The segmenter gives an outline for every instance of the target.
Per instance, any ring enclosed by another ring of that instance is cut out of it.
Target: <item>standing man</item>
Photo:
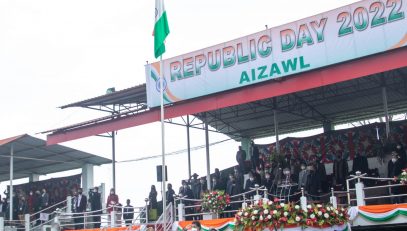
[[[75,222],[75,227],[78,231],[78,229],[83,229],[85,228],[84,219],[84,212],[86,211],[87,199],[85,195],[82,195],[83,192],[81,187],[78,190],[78,193],[75,205],[75,210],[77,214],[75,214],[76,218],[74,218]]]
[[[134,218],[134,210],[133,206],[130,205],[130,199],[127,199],[126,201],[126,205],[123,210],[123,217],[126,226],[131,226],[133,218]]]
[[[174,198],[175,192],[172,187],[172,184],[170,183],[167,184],[167,189],[168,189],[166,193],[167,202],[166,200],[167,206],[170,202],[171,203],[174,205]]]
[[[101,212],[102,207],[101,202],[101,196],[99,192],[98,191],[98,187],[94,187],[93,191],[90,192],[89,197],[90,197],[89,200],[93,217],[94,227],[95,228],[100,228],[100,224],[102,211]]]
[[[239,149],[236,154],[236,160],[239,166],[240,170],[240,172],[244,174],[245,170],[245,165],[246,155],[247,155],[245,150],[242,149],[242,146],[239,146]]]
[[[252,140],[251,143],[251,148],[252,150],[251,155],[251,159],[252,169],[257,169],[255,168],[259,167],[259,158],[260,152],[259,154],[259,149]]]

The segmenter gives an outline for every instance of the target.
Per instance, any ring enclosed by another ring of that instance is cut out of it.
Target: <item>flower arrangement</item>
[[[235,223],[237,230],[249,228],[256,229],[273,228],[276,230],[278,228],[299,226],[304,227],[309,226],[318,227],[326,227],[336,225],[344,225],[348,220],[347,210],[343,208],[336,209],[332,206],[319,204],[313,205],[308,205],[306,210],[302,210],[300,206],[293,203],[288,203],[288,204],[270,201],[264,201],[260,200],[255,204],[244,209],[240,209],[235,216]]]
[[[224,210],[230,203],[230,197],[229,195],[224,193],[224,191],[220,191],[214,190],[216,191],[211,191],[203,194],[203,200],[201,205],[203,210],[211,212],[218,213]]]
[[[401,174],[396,178],[401,181],[399,182],[402,184],[407,184],[407,169],[403,169]]]

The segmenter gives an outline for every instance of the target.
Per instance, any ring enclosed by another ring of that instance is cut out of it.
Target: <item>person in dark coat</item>
[[[328,192],[329,190],[328,182],[327,177],[325,165],[323,160],[320,156],[316,158],[315,169],[317,176],[318,181],[319,179],[320,191],[324,192]],[[347,165],[347,161],[345,160],[346,165]],[[346,180],[346,176],[349,174],[346,174],[345,178]]]
[[[75,229],[80,230],[78,229],[83,229],[85,228],[84,219],[84,213],[86,210],[87,204],[87,200],[86,196],[81,193],[83,193],[82,188],[78,188],[78,193],[76,197],[75,206],[75,213],[77,214],[74,214]]]
[[[45,188],[42,189],[41,200],[41,210],[42,210],[48,207],[49,205],[49,194],[47,192]]]
[[[157,192],[155,186],[156,185],[151,185],[151,190],[149,194],[149,209],[157,209],[158,206],[157,201]]]
[[[183,184],[179,191],[179,194],[182,198],[187,199],[193,199],[193,193],[191,189],[189,187],[186,181],[182,181],[182,185]],[[183,200],[183,202],[185,206],[189,206],[193,204],[193,202],[189,200]],[[193,212],[193,208],[186,208],[185,211],[186,214],[189,214]],[[187,217],[186,220],[190,220],[193,218],[191,217]]]
[[[361,155],[360,153],[356,153],[356,155],[354,159],[353,160],[352,172],[355,173],[358,171],[359,171],[363,174],[364,173],[368,173],[369,171],[368,161],[365,155]]]
[[[174,198],[175,192],[172,187],[172,184],[170,183],[167,184],[166,199],[166,204],[169,205],[167,204],[172,203],[174,206]]]
[[[392,178],[399,177],[399,176],[402,172],[403,168],[400,158],[397,153],[393,151],[391,160],[388,163],[388,178]],[[396,186],[391,188],[391,192],[393,195],[397,195],[401,193],[401,188]],[[394,197],[393,199],[392,197],[393,203],[400,203],[401,199],[400,197]],[[396,179],[391,183],[394,184],[398,184],[398,182]]]
[[[315,172],[315,167],[312,165],[311,165],[306,168],[308,168],[308,172],[306,186],[306,191],[309,195],[310,199],[315,200],[319,199],[318,198],[319,192],[321,187],[320,186],[320,182],[318,178],[319,177],[316,171]]]
[[[23,195],[20,199],[19,203],[18,204],[18,209],[17,213],[20,221],[23,226],[25,223],[25,214],[28,214],[28,207],[27,202],[24,196]]]
[[[239,166],[239,169],[244,175],[245,171],[245,162],[247,155],[245,149],[244,151],[240,145],[239,148],[236,154],[236,160]]]
[[[407,165],[407,158],[406,151],[403,146],[401,142],[398,142],[396,146],[396,153],[398,154],[400,162],[401,162],[403,168],[405,168]]]
[[[251,168],[253,169],[257,169],[255,168],[259,167],[259,161],[260,163],[259,156],[260,156],[259,149],[252,140],[251,145],[251,157],[250,155],[251,161]]]
[[[126,202],[126,206],[124,206],[123,211],[123,217],[126,226],[130,226],[134,217],[134,207],[130,205],[130,199],[127,199]]]
[[[262,186],[263,186],[267,189],[267,193],[269,194],[271,193],[271,189],[273,184],[273,180],[270,173],[266,171],[264,179],[262,181]]]
[[[340,152],[336,156],[336,158],[333,165],[333,172],[334,176],[335,184],[340,186],[343,190],[344,188],[346,183],[346,179],[348,175],[349,170],[348,169],[348,165],[347,161]]]
[[[206,178],[205,177],[201,177],[200,179],[199,188],[199,198],[197,199],[202,199],[202,197],[203,193],[207,193],[208,191]]]
[[[196,173],[194,173],[191,177],[191,178],[189,182],[190,185],[193,193],[194,199],[199,199],[200,197],[200,182],[197,178],[199,175]]]
[[[238,189],[242,192],[243,192],[244,181],[244,177],[242,173],[239,170],[237,166],[235,166],[234,169],[234,176],[237,182],[237,185],[242,188]]]
[[[256,184],[255,178],[252,172],[249,172],[249,179],[247,179],[245,185],[245,190],[243,191],[247,192],[251,191],[253,187],[254,189]],[[254,190],[253,192],[248,193],[245,195],[249,198],[246,199],[248,199],[255,195],[256,193]]]
[[[99,192],[98,191],[98,187],[94,187],[94,188],[89,194],[89,199],[91,210],[92,211],[93,211],[92,215],[93,215],[94,228],[100,228],[101,217],[102,211],[101,212],[102,207],[101,200],[101,196]]]
[[[213,177],[212,180],[211,188],[212,186],[212,191],[215,190],[224,190],[222,186],[218,181],[216,177]]]
[[[230,174],[229,177],[229,181],[228,179],[226,193],[230,195],[231,197],[231,203],[229,207],[229,210],[236,210],[240,208],[241,206],[241,204],[237,203],[233,203],[234,201],[238,201],[242,198],[238,197],[232,197],[241,193],[243,193],[240,190],[241,187],[237,184],[240,184],[236,180],[233,174]],[[229,217],[231,217],[230,215]]]

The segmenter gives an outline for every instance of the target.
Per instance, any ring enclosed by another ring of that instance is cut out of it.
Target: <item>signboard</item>
[[[406,10],[407,0],[370,0],[359,2],[291,23],[269,29],[231,41],[168,59],[163,60],[164,88],[164,103],[167,104],[246,86],[288,76],[294,74],[386,51],[403,47],[407,45],[407,27]],[[160,80],[161,72],[159,62],[146,65],[147,101],[149,107],[155,107],[160,105]]]

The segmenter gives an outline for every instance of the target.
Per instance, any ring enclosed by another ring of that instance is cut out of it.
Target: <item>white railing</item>
[[[398,188],[404,185],[397,182],[394,178],[387,178],[367,177],[366,174],[361,174],[360,172],[356,172],[356,175],[351,175],[351,178],[346,180],[347,188],[347,201],[349,205],[353,205],[355,201],[357,206],[365,205],[366,201],[386,198],[390,198],[396,202],[400,200],[400,196],[401,197],[407,196],[407,194],[398,193],[394,193],[393,188]],[[366,193],[368,190],[381,189],[383,188],[386,189],[386,195],[370,196],[366,196]],[[387,182],[387,185],[381,185],[369,187],[365,187],[362,180],[372,180],[380,182]],[[350,186],[355,180],[356,181],[354,189]]]
[[[170,203],[166,206],[165,210],[157,220],[155,223],[154,228],[155,231],[168,231],[172,229],[172,225],[175,220],[174,217],[173,207],[172,203]],[[164,218],[164,213],[165,215],[165,221]]]

